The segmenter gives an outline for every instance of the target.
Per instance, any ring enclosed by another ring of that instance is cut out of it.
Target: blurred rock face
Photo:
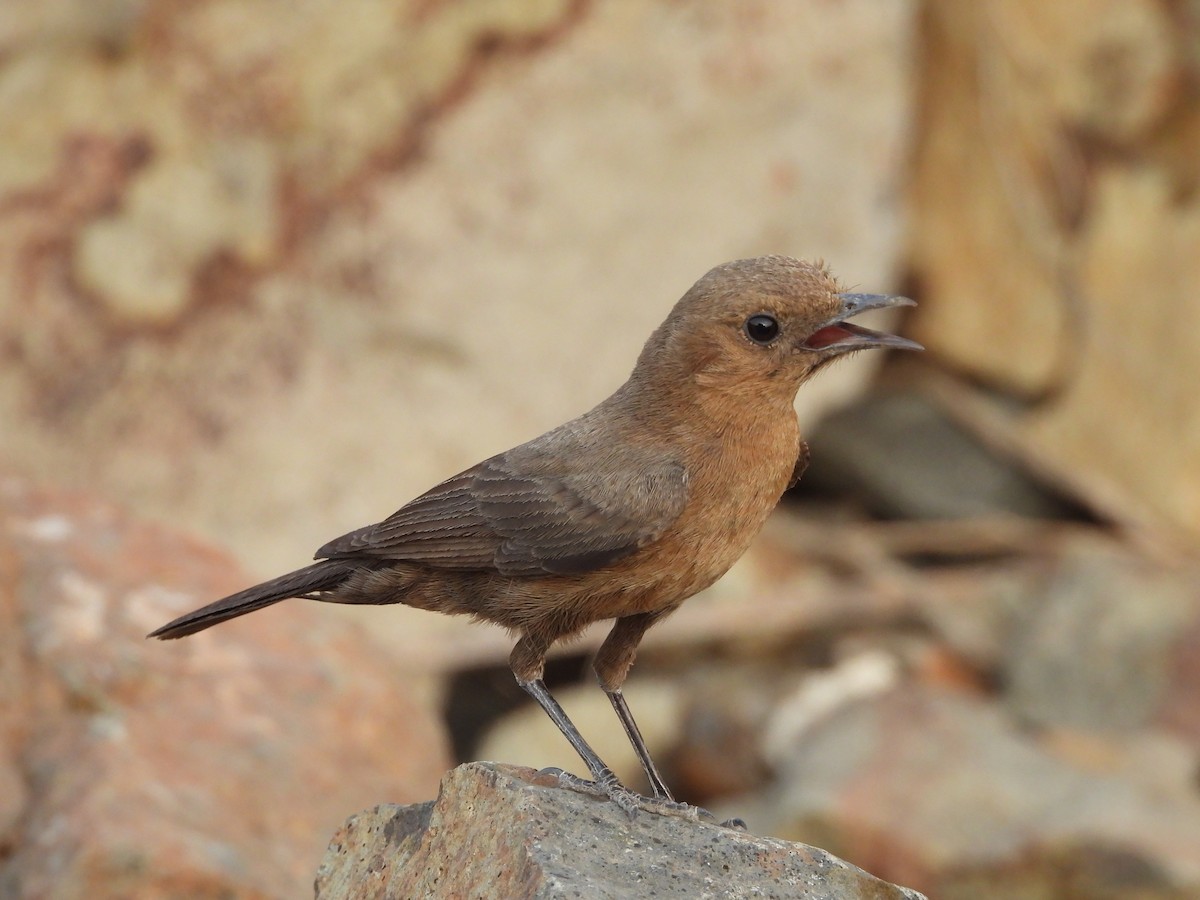
[[[1200,417],[1195,414],[1195,386],[1200,380],[1200,268],[1194,248],[1200,245],[1200,108],[1196,5],[1153,0],[981,3],[932,0],[926,5],[921,105],[925,112],[911,180],[914,204],[913,261],[923,300],[914,320],[915,335],[956,369],[1026,404],[1008,422],[1024,450],[1102,507],[1121,516],[1162,523],[1200,537]]]
[[[136,521],[92,497],[40,491],[8,476],[0,478],[0,895],[7,897],[296,897],[310,892],[312,867],[330,832],[349,810],[387,795],[417,799],[431,794],[447,765],[445,736],[409,674],[363,642],[360,632],[299,601],[283,617],[257,616],[216,636],[169,645],[145,641],[144,633],[184,608],[243,585],[246,579],[223,553],[159,527]]]
[[[967,694],[923,687],[911,687],[849,705],[811,725],[787,749],[779,783],[769,792],[780,799],[764,810],[768,832],[795,839],[820,837],[820,844],[888,877],[905,880],[932,896],[955,898],[1047,897],[1176,900],[1196,896],[1200,865],[1195,849],[1200,838],[1200,802],[1187,780],[1146,777],[1146,772],[1162,764],[1163,749],[1147,736],[1131,740],[1122,749],[1088,753],[1066,741],[1050,747]]]
[[[436,480],[582,411],[624,380],[645,337],[692,282],[718,261],[766,252],[825,257],[843,278],[866,290],[890,287],[897,259],[900,185],[908,108],[911,0],[860,0],[832,5],[696,2],[371,2],[150,4],[9,2],[0,41],[0,379],[1,453],[43,477],[87,482],[217,536],[267,571],[292,566],[331,534],[381,517]],[[838,367],[805,397],[809,412],[862,381],[869,359]]]

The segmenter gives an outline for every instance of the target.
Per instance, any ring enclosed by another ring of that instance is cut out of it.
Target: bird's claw
[[[636,811],[650,798],[645,798],[623,786],[611,771],[602,772],[599,779],[594,781],[582,778],[557,767],[549,767],[539,771],[537,775],[551,777],[556,779],[560,787],[598,798],[611,800],[632,818]]]
[[[549,767],[539,771],[537,775],[555,778],[560,787],[591,796],[611,800],[632,819],[638,810],[685,819],[695,822],[703,821],[734,829],[746,830],[745,821],[735,818],[720,823],[711,812],[701,807],[674,800],[669,797],[647,797],[631,790],[623,785],[610,770],[602,771],[596,780],[587,780],[556,767]]]
[[[537,772],[537,776],[555,779],[560,787],[580,793],[600,798],[607,799],[609,794],[605,787],[596,782],[582,778],[557,767],[546,767]]]

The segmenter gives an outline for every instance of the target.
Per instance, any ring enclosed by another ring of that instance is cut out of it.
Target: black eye
[[[744,325],[745,332],[750,339],[759,345],[767,345],[777,338],[780,332],[780,327],[778,322],[772,315],[762,313],[749,316]]]

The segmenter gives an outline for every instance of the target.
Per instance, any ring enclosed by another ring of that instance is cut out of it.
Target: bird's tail
[[[353,566],[341,560],[324,560],[223,598],[184,615],[151,632],[147,637],[163,639],[175,639],[189,635],[225,621],[274,604],[285,599],[333,589],[343,583],[353,570]]]

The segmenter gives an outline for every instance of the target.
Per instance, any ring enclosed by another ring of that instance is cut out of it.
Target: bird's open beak
[[[923,346],[916,342],[896,335],[874,331],[846,321],[850,318],[868,310],[916,305],[913,300],[901,296],[849,293],[837,295],[842,302],[842,308],[838,315],[807,337],[802,345],[803,349],[833,354],[871,348],[890,348],[923,351]]]

